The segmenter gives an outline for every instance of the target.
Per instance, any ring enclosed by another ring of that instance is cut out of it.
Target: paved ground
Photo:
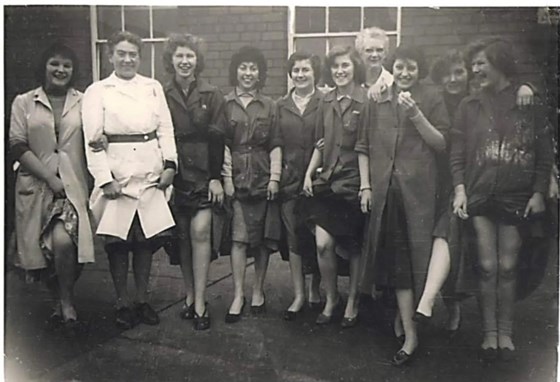
[[[6,322],[5,355],[6,381],[209,381],[375,381],[442,381],[465,382],[478,381],[547,382],[556,380],[557,343],[558,337],[557,256],[550,256],[547,276],[539,289],[527,299],[517,304],[515,333],[518,355],[516,362],[486,366],[477,361],[476,350],[480,340],[478,311],[474,298],[465,302],[461,334],[453,343],[447,343],[440,331],[445,315],[440,303],[437,308],[433,325],[421,332],[421,344],[413,363],[401,369],[393,368],[388,361],[399,346],[389,334],[387,321],[378,316],[366,315],[358,327],[344,331],[336,325],[324,328],[314,326],[315,313],[309,312],[298,322],[286,322],[281,319],[281,311],[290,303],[291,291],[288,266],[276,256],[272,257],[267,282],[267,316],[254,319],[247,313],[237,325],[225,325],[223,318],[232,296],[232,284],[228,257],[212,262],[209,293],[212,328],[205,332],[195,332],[190,323],[179,319],[178,314],[182,304],[183,287],[178,268],[169,266],[165,253],[158,253],[155,258],[152,281],[152,303],[160,313],[161,325],[154,327],[141,325],[127,331],[120,331],[113,326],[112,287],[105,257],[100,255],[96,264],[87,267],[77,285],[78,309],[82,318],[90,322],[90,334],[81,341],[65,339],[43,330],[43,320],[49,313],[48,293],[38,284],[26,285],[13,271],[6,275]],[[341,291],[346,291],[347,279],[340,278]],[[247,282],[251,282],[253,270],[250,266]]]

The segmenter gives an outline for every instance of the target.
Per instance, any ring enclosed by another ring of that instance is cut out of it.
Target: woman
[[[447,307],[449,314],[446,326],[446,332],[450,338],[455,336],[460,326],[461,316],[459,297],[454,292],[454,284],[459,265],[458,253],[450,254],[448,239],[450,232],[450,200],[452,196],[451,175],[449,169],[449,160],[448,151],[438,155],[439,186],[437,200],[438,205],[431,258],[424,292],[419,302],[414,319],[420,322],[429,320],[432,316],[433,307],[437,294],[446,283],[446,288],[444,301]],[[434,83],[441,87],[448,114],[453,118],[461,100],[467,96],[469,85],[469,77],[466,63],[462,54],[455,49],[449,51],[443,56],[437,58],[432,67],[431,76]],[[533,104],[533,91],[529,85],[521,85],[517,92],[516,104],[519,108]],[[449,273],[453,269],[454,275],[447,283]]]
[[[375,27],[370,27],[360,31],[355,40],[355,47],[361,56],[366,68],[365,77],[365,81],[362,85],[368,90],[368,97],[378,101],[389,87],[393,86],[393,75],[385,69],[383,65],[387,56],[389,48],[389,39],[386,33],[383,29]]]
[[[294,292],[294,299],[292,303],[284,313],[283,318],[288,321],[296,319],[302,311],[305,301],[304,261],[312,268],[316,268],[313,239],[304,225],[300,210],[301,204],[300,196],[305,172],[314,147],[314,128],[318,108],[322,95],[315,87],[320,75],[321,64],[319,57],[305,52],[295,52],[288,58],[288,74],[294,85],[293,89],[277,102],[278,112],[278,125],[284,141],[282,149],[283,173],[281,178],[279,196],[282,227],[286,237],[288,246],[288,254]],[[311,304],[320,304],[318,275],[312,274],[309,300]]]
[[[233,198],[233,212],[231,261],[235,293],[233,301],[225,318],[226,323],[234,323],[240,320],[245,303],[243,284],[244,286],[247,252],[255,257],[255,278],[251,303],[251,312],[255,315],[265,314],[266,308],[264,284],[270,252],[277,250],[280,233],[278,207],[275,203],[278,194],[282,159],[280,132],[277,125],[276,106],[272,100],[261,93],[266,80],[267,64],[262,52],[257,48],[245,46],[233,55],[229,67],[230,84],[236,88],[226,96],[226,114],[229,125],[226,131],[226,157],[231,156],[231,168],[227,170],[224,179],[225,193]]]
[[[204,330],[210,328],[210,319],[206,305],[206,287],[211,256],[212,205],[222,205],[224,193],[220,179],[224,153],[224,141],[223,136],[225,127],[224,98],[220,91],[199,76],[204,68],[204,57],[200,48],[200,40],[193,35],[171,34],[164,49],[163,60],[166,70],[173,75],[173,79],[164,87],[173,122],[175,139],[178,152],[179,162],[178,173],[174,181],[174,209],[179,238],[180,263],[187,291],[186,302],[180,317],[187,319],[194,319],[194,330]]]
[[[303,191],[310,199],[307,204],[308,220],[315,232],[319,268],[326,292],[326,303],[322,312],[316,319],[316,324],[323,325],[331,323],[342,302],[337,289],[337,254],[350,260],[350,283],[349,294],[341,326],[347,328],[356,326],[358,317],[358,303],[357,294],[359,265],[363,235],[364,213],[368,212],[371,200],[371,188],[367,179],[360,174],[357,154],[354,150],[358,128],[366,128],[370,123],[369,104],[365,90],[360,85],[364,80],[364,66],[358,53],[352,47],[334,47],[327,56],[325,67],[325,82],[335,88],[326,94],[320,104],[317,113],[315,136],[316,145],[304,178]],[[317,178],[313,179],[316,170],[322,166],[322,171]]]
[[[73,299],[73,289],[84,263],[94,262],[94,249],[87,204],[88,192],[88,176],[84,154],[81,113],[82,94],[73,88],[79,72],[77,57],[71,49],[61,44],[54,44],[42,53],[36,72],[36,77],[41,86],[16,97],[12,106],[9,137],[10,149],[14,157],[21,164],[16,176],[16,218],[17,248],[16,265],[28,271],[48,270],[47,284],[56,298],[55,310],[47,322],[50,327],[63,327],[67,335],[76,335],[80,330]]]
[[[137,74],[141,55],[141,38],[129,32],[123,31],[114,34],[108,41],[109,59],[115,70],[108,78],[93,84],[86,90],[82,110],[85,138],[89,144],[100,141],[106,135],[108,143],[107,149],[94,152],[94,148],[89,146],[86,152],[89,169],[95,180],[95,187],[91,196],[92,211],[98,222],[97,234],[103,236],[117,298],[115,323],[119,328],[129,329],[139,321],[153,326],[159,324],[159,317],[147,301],[147,292],[153,253],[160,248],[174,223],[164,192],[172,182],[175,174],[177,160],[172,121],[161,85],[155,80]],[[133,269],[136,288],[135,304],[132,308],[127,289],[127,279],[130,250],[133,254]]]
[[[499,354],[505,359],[510,359],[515,349],[512,339],[513,315],[518,257],[522,242],[522,233],[530,222],[545,210],[544,196],[548,189],[549,176],[552,163],[552,148],[543,113],[535,109],[521,110],[516,107],[516,89],[513,85],[516,74],[515,60],[510,44],[501,39],[487,39],[472,43],[467,50],[466,61],[471,65],[474,79],[478,81],[481,90],[479,95],[468,97],[462,101],[456,114],[451,143],[450,161],[454,189],[453,212],[462,219],[470,219],[476,236],[478,257],[480,298],[483,332],[480,354],[484,360],[494,360]]]
[[[417,300],[421,296],[429,263],[435,210],[437,178],[436,153],[446,150],[445,135],[449,127],[449,121],[443,100],[436,90],[418,83],[428,73],[424,56],[420,50],[413,47],[399,46],[394,53],[393,74],[395,81],[387,98],[375,104],[375,122],[361,129],[356,149],[371,168],[369,174],[373,188],[371,216],[368,232],[367,252],[361,267],[361,278],[364,285],[374,284],[395,290],[399,313],[405,336],[403,345],[393,358],[392,363],[398,367],[407,362],[413,354],[418,344],[416,327],[412,319]]]

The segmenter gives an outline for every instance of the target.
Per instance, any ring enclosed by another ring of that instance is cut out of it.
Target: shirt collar
[[[257,96],[257,90],[255,89],[248,91],[243,90],[238,87],[236,87],[234,91],[236,96],[240,98],[243,97],[256,98]]]

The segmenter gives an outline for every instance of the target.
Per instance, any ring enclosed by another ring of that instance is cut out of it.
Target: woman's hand
[[[231,177],[224,177],[223,180],[223,184],[225,195],[230,198],[233,198],[235,191],[235,190],[232,179]]]
[[[104,195],[106,197],[109,199],[114,199],[118,198],[121,194],[122,187],[121,186],[116,180],[114,180],[109,183],[106,184],[101,187]]]
[[[525,207],[524,218],[530,217],[528,216],[532,215],[542,213],[545,211],[545,205],[544,198],[543,194],[539,192],[535,192],[528,202],[526,208]]]
[[[221,206],[223,202],[224,194],[224,190],[221,183],[218,179],[212,179],[209,183],[208,200],[212,202],[212,204],[217,204]]]
[[[467,213],[467,196],[463,185],[458,185],[455,189],[455,193],[453,203],[453,213],[463,220],[469,219],[469,215]]]
[[[533,91],[530,87],[526,85],[521,85],[523,86],[520,86],[517,92],[517,96],[516,101],[517,106],[521,108],[529,106],[532,106],[534,103],[534,95]]]
[[[93,141],[94,140],[89,141],[88,145],[92,150],[94,152],[98,152],[106,150],[108,146],[108,140],[106,136],[107,135],[102,134],[101,136],[102,137],[97,140]]]
[[[53,192],[56,198],[62,198],[66,196],[65,192],[64,185],[62,181],[58,176],[54,175],[48,179],[47,183],[49,187]]]
[[[279,189],[279,182],[274,180],[270,180],[268,185],[267,192],[267,200],[271,201],[276,199]]]
[[[378,102],[380,101],[382,97],[382,93],[384,93],[387,89],[388,88],[384,81],[379,82],[381,83],[376,83],[369,87],[367,94],[368,99],[372,99],[373,101]]]
[[[398,94],[397,104],[401,105],[405,112],[409,118],[416,116],[420,111],[415,101],[411,96],[410,92],[404,91]]]
[[[159,179],[159,181],[156,187],[161,190],[165,190],[166,188],[172,184],[175,174],[175,170],[172,168],[168,168],[164,169]]]
[[[359,191],[360,204],[362,213],[367,213],[371,210],[372,198],[372,193],[371,188],[365,188]]]
[[[311,176],[310,177],[307,173],[304,178],[303,189],[304,194],[308,197],[312,197],[313,195],[313,188]]]
[[[559,197],[559,193],[558,174],[558,170],[556,166],[556,164],[553,165],[553,170],[551,171],[550,180],[549,186],[548,197],[552,199],[558,199]]]

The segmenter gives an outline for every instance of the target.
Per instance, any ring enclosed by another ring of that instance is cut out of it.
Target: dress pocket
[[[259,142],[266,142],[268,139],[270,133],[271,123],[271,118],[268,117],[264,118],[260,117],[262,118],[256,118],[254,121],[254,138]]]

